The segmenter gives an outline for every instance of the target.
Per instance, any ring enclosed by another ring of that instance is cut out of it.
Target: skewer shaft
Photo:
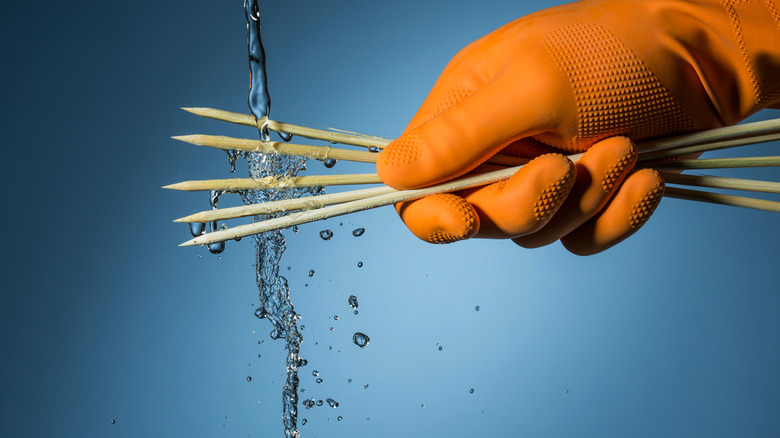
[[[278,178],[270,176],[258,179],[244,178],[219,179],[186,181],[165,186],[162,188],[186,191],[210,191],[215,190],[226,191],[259,190],[279,188],[308,187],[359,184],[376,184],[381,182],[377,174],[348,174],[346,175],[318,175]]]
[[[264,122],[269,129],[275,131],[313,139],[365,147],[375,147],[380,149],[388,144],[391,140],[379,137],[357,134],[349,134],[344,131],[331,131],[312,128],[270,120],[260,121],[256,121],[252,115],[244,114],[209,108],[182,108],[184,110],[203,117],[256,128]]]
[[[171,138],[192,144],[226,150],[237,150],[267,154],[277,153],[321,160],[331,159],[369,163],[375,163],[378,155],[372,152],[335,148],[328,146],[314,146],[272,141],[265,141],[219,136],[198,134],[194,135],[176,136]]]
[[[679,199],[718,204],[766,211],[775,212],[780,212],[780,202],[761,199],[751,198],[718,193],[692,190],[674,187],[666,187],[664,196]]]
[[[748,157],[726,158],[701,159],[685,160],[673,160],[645,161],[637,164],[637,168],[653,168],[659,170],[692,169],[742,168],[757,167],[767,167],[780,166],[780,156],[774,157]]]
[[[729,148],[773,141],[780,140],[780,133],[771,133],[769,134],[759,135],[714,141],[690,146],[674,146],[667,149],[656,151],[643,151],[640,147],[640,160],[653,160],[678,156],[687,154],[707,152]]]
[[[780,183],[776,182],[763,181],[746,179],[730,178],[714,176],[694,175],[667,173],[662,174],[667,183],[673,184],[723,189],[772,193],[780,193]]]
[[[307,210],[371,197],[395,192],[396,190],[386,186],[372,188],[315,196],[310,196],[288,200],[271,201],[263,203],[220,209],[203,211],[186,217],[174,220],[174,222],[207,222],[273,213],[281,211]]]

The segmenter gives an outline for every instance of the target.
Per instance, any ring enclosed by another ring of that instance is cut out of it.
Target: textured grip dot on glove
[[[411,133],[403,135],[398,139],[389,147],[385,149],[378,159],[383,166],[391,167],[402,166],[414,162],[419,157],[421,140],[416,134]]]
[[[622,157],[619,162],[607,169],[602,176],[601,185],[605,192],[608,192],[612,190],[619,179],[630,165],[632,166],[637,156],[636,151],[632,150],[630,153]]]
[[[655,188],[649,192],[632,206],[630,213],[629,225],[632,230],[639,228],[646,223],[663,197],[665,186],[662,182]],[[659,181],[663,181],[662,180],[659,176]],[[659,173],[654,171],[657,175]]]
[[[563,200],[569,193],[574,183],[574,171],[571,167],[568,173],[556,181],[547,186],[542,192],[534,207],[534,216],[537,221],[545,221],[556,212],[561,205]]]

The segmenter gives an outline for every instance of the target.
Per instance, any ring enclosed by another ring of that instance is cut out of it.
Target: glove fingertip
[[[652,169],[641,169],[628,177],[609,204],[596,216],[569,234],[563,237],[561,241],[565,248],[574,254],[583,256],[596,254],[612,247],[634,234],[646,223],[662,199],[665,185],[663,179],[659,173]]]
[[[413,201],[400,204],[398,208],[399,214],[406,225],[413,234],[422,240],[431,243],[440,244],[451,243],[470,238],[476,235],[479,230],[479,217],[471,204],[461,197],[453,194],[437,194]]]

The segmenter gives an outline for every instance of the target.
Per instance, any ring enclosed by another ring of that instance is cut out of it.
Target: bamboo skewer
[[[186,181],[161,187],[162,188],[185,191],[231,191],[277,189],[281,188],[310,187],[359,184],[377,184],[382,182],[376,173],[370,174],[324,175],[317,175],[293,177],[276,177],[270,176],[258,179],[244,178],[219,179]]]
[[[320,208],[325,206],[358,200],[381,195],[398,191],[386,186],[322,195],[275,201],[221,209],[208,210],[174,220],[174,222],[183,222],[188,223],[216,221],[278,212]]]
[[[719,142],[728,140],[745,139],[761,136],[765,134],[775,134],[780,133],[780,118],[771,120],[724,127],[670,137],[646,141],[640,143],[640,151],[645,152],[649,158],[649,153],[674,148],[679,148],[696,145]]]
[[[374,174],[318,175],[284,178],[267,177],[262,179],[240,178],[186,181],[165,186],[162,188],[186,191],[200,191],[221,190],[225,191],[256,190],[275,188],[329,186],[359,184],[378,184],[382,182],[378,175]],[[651,167],[658,170],[732,168],[780,166],[780,156],[776,157],[747,157],[733,158],[643,162],[638,164],[637,168]]]
[[[780,133],[773,133],[762,135],[727,139],[723,140],[689,146],[679,147],[671,147],[666,149],[654,151],[644,151],[641,160],[653,160],[674,157],[688,154],[705,152],[754,144],[780,140]]]
[[[372,152],[352,150],[327,146],[302,145],[275,141],[266,141],[200,134],[173,136],[173,139],[191,144],[225,150],[237,150],[267,154],[275,153],[321,160],[331,159],[367,163],[375,163],[378,157],[377,153]],[[527,163],[528,159],[497,154],[489,159],[485,163],[507,166],[517,166]]]
[[[266,127],[271,130],[277,132],[290,134],[308,138],[369,148],[374,147],[380,150],[392,141],[381,137],[353,133],[347,134],[348,131],[331,131],[307,127],[270,120],[260,120],[256,121],[252,115],[237,113],[210,108],[202,108],[190,107],[181,109],[203,117],[257,128],[265,123]]]
[[[766,211],[775,212],[780,212],[780,202],[753,198],[743,197],[719,193],[692,190],[674,187],[666,187],[664,195],[666,197],[718,204]]]
[[[725,158],[702,159],[665,161],[647,161],[638,163],[636,168],[653,168],[659,170],[669,170],[680,169],[684,170],[705,169],[740,168],[757,167],[769,167],[780,166],[780,156],[773,156],[771,157],[747,157]]]
[[[667,184],[672,184],[694,186],[723,189],[747,191],[770,193],[780,193],[780,182],[772,182],[746,179],[730,178],[713,176],[664,173],[663,177]]]
[[[210,135],[197,134],[195,135],[174,136],[173,139],[196,145],[227,150],[237,150],[267,154],[277,153],[321,160],[329,159],[369,163],[374,163],[377,159],[377,154],[372,152],[353,150],[323,146],[303,145],[273,141],[265,141]]]

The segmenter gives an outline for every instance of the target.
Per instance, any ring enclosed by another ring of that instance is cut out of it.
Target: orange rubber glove
[[[507,181],[452,194],[437,195],[396,205],[401,217],[415,235],[428,242],[447,243],[472,237],[510,238],[523,247],[542,246],[560,239],[567,249],[581,255],[599,252],[630,236],[649,218],[663,195],[663,178],[650,168],[631,173],[638,153],[629,138],[635,141],[733,124],[763,108],[780,106],[780,0],[586,0],[541,11],[508,24],[467,46],[450,62],[401,137],[394,141],[378,156],[377,169],[384,183],[399,189],[419,188],[467,174],[496,153],[535,158]],[[587,152],[575,165],[560,153]]]

